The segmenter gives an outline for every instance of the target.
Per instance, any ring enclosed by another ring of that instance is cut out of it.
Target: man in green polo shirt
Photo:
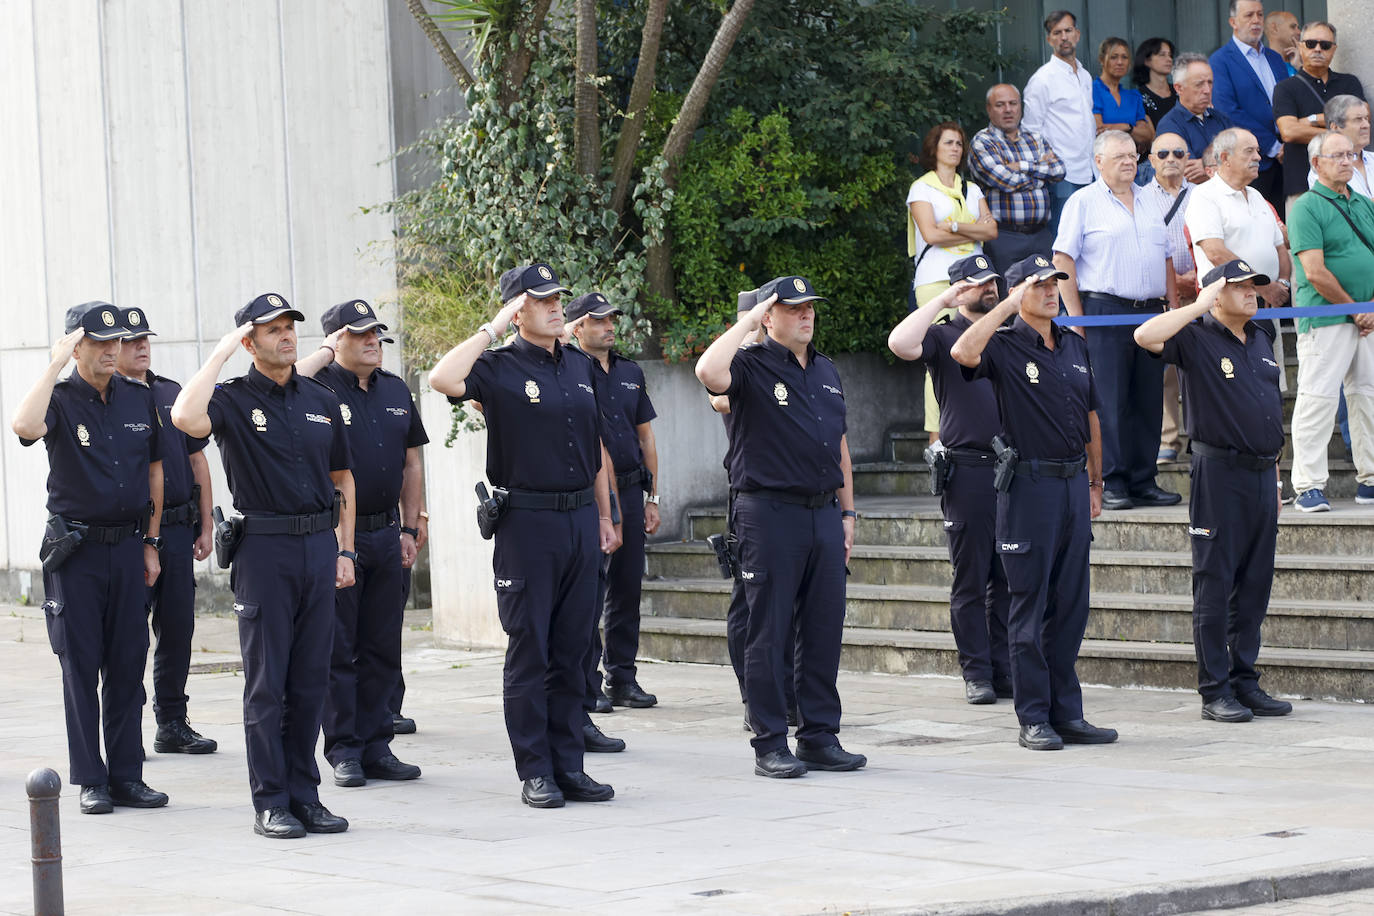
[[[1297,323],[1299,368],[1292,428],[1294,456],[1291,477],[1300,511],[1328,511],[1331,505],[1323,492],[1328,478],[1327,455],[1342,383],[1345,391],[1358,484],[1356,503],[1374,505],[1374,336],[1373,312],[1347,316],[1300,318]],[[1327,130],[1310,141],[1307,152],[1318,182],[1291,207],[1288,224],[1291,248],[1298,259],[1294,269],[1296,307],[1367,302],[1374,298],[1374,202],[1348,188],[1357,153],[1348,137]]]

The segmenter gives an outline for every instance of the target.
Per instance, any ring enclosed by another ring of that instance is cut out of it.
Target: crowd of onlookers
[[[1370,154],[1370,110],[1359,78],[1330,69],[1337,46],[1336,28],[1323,21],[1301,24],[1287,11],[1265,14],[1261,0],[1229,0],[1230,39],[1209,55],[1180,51],[1169,38],[1148,38],[1134,50],[1118,36],[1100,42],[1096,78],[1077,57],[1080,34],[1074,13],[1056,10],[1043,23],[1052,54],[1023,87],[996,84],[986,91],[987,124],[970,137],[957,122],[937,123],[923,137],[920,175],[908,192],[908,254],[914,261],[911,308],[927,303],[949,286],[947,268],[958,259],[983,252],[999,273],[1030,254],[1053,254],[1064,310],[1070,315],[1143,314],[1181,306],[1197,298],[1200,278],[1214,266],[1239,258],[1272,281],[1259,290],[1262,305],[1304,307],[1374,300],[1374,154]],[[1292,323],[1298,361],[1291,481],[1299,510],[1329,510],[1327,454],[1337,422],[1357,472],[1357,504],[1374,502],[1374,313],[1299,318]],[[1187,437],[1176,375],[1132,342],[1130,327],[1095,327],[1085,330],[1101,407],[1105,509],[1171,505],[1180,499],[1156,484],[1156,466],[1179,458]],[[933,443],[939,436],[938,408],[927,382],[925,424]],[[1275,358],[1282,366],[1289,342],[1276,322]]]

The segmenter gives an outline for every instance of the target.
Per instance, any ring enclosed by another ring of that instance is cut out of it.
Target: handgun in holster
[[[475,489],[478,500],[476,515],[479,531],[483,539],[490,540],[494,535],[507,507],[508,490],[496,488],[489,494],[484,482],[477,482]]]
[[[733,533],[726,532],[708,536],[707,541],[714,551],[722,579],[739,578],[738,552],[738,542]]]
[[[226,519],[220,507],[216,506],[212,509],[213,535],[216,563],[219,568],[228,570],[242,541],[244,530],[243,517],[233,516]]]
[[[994,436],[991,443],[996,457],[994,468],[994,486],[1000,493],[1009,491],[1019,458],[1019,454],[1016,449],[1008,445],[998,436]]]
[[[58,570],[76,551],[84,539],[86,526],[66,520],[59,515],[53,514],[48,518],[40,548],[40,558],[43,572],[52,573]]]
[[[923,456],[929,468],[929,488],[932,496],[938,496],[943,493],[949,481],[953,475],[954,465],[947,449],[941,448],[936,448],[932,445],[925,449]]]

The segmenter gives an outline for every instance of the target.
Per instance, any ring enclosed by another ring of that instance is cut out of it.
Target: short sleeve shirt
[[[449,399],[452,404],[468,398],[481,403],[487,427],[487,477],[493,486],[539,492],[572,492],[591,487],[600,468],[603,430],[597,399],[597,379],[590,359],[577,350],[555,342],[553,353],[519,335],[509,344],[482,352],[465,381],[465,396]]]
[[[602,417],[604,443],[616,473],[624,474],[634,471],[643,464],[643,456],[637,426],[652,421],[657,415],[647,391],[643,369],[635,362],[611,350],[609,357],[610,371],[604,370],[598,360],[588,355],[598,379],[598,396]]]
[[[1186,206],[1185,223],[1194,247],[1194,257],[1199,278],[1205,276],[1214,266],[1203,251],[1201,241],[1209,239],[1220,239],[1225,246],[1257,271],[1272,278],[1278,277],[1280,265],[1277,248],[1284,243],[1283,231],[1272,208],[1259,192],[1249,186],[1235,191],[1218,175],[1194,187]]]
[[[48,454],[50,470],[47,483],[49,512],[69,519],[97,525],[120,525],[142,519],[150,496],[148,474],[150,462],[162,460],[164,446],[161,425],[151,389],[145,384],[116,375],[110,379],[107,400],[75,370],[70,376],[55,383],[45,416],[46,431],[43,438]],[[20,439],[25,447],[38,440]]]
[[[246,515],[299,515],[325,511],[333,505],[334,485],[329,473],[351,468],[351,459],[338,397],[322,383],[299,375],[294,369],[283,386],[252,367],[247,374],[217,385],[207,406],[213,434],[220,451],[235,508]]]
[[[1168,238],[1157,198],[1132,183],[1133,209],[1128,209],[1100,179],[1072,194],[1063,207],[1053,249],[1074,259],[1078,289],[1082,292],[1095,292],[1130,299],[1164,298],[1167,292],[1166,260],[1170,257]]]
[[[1289,218],[1289,238],[1293,256],[1295,306],[1308,307],[1329,304],[1309,281],[1299,256],[1302,251],[1318,249],[1322,251],[1326,267],[1356,302],[1370,301],[1374,296],[1374,253],[1360,240],[1342,214],[1346,213],[1367,239],[1374,243],[1374,202],[1355,192],[1344,198],[1320,183],[1294,203]],[[1336,315],[1309,319],[1300,317],[1297,324],[1300,334],[1314,327],[1339,324],[1354,320],[1349,316]]]
[[[1208,312],[1165,342],[1160,358],[1179,367],[1185,409],[1194,439],[1209,445],[1252,455],[1277,458],[1284,444],[1282,397],[1279,390],[1280,369],[1273,352],[1273,332],[1270,322],[1246,322],[1243,342]]]
[[[1082,456],[1090,436],[1088,413],[1100,409],[1085,340],[1076,333],[1052,324],[1054,350],[1046,347],[1038,331],[1019,317],[1009,326],[998,329],[989,341],[976,368],[963,370],[965,377],[991,379],[999,410],[1003,440],[1018,449],[1023,459],[1070,460]]]
[[[929,371],[937,401],[940,406],[940,439],[948,448],[963,448],[990,451],[992,439],[1000,429],[998,409],[991,382],[986,379],[966,380],[961,367],[950,355],[951,347],[973,323],[957,311],[949,320],[936,322],[928,330],[923,341],[921,359]]]
[[[914,286],[943,281],[948,282],[948,268],[953,263],[970,253],[957,254],[940,246],[929,246],[921,236],[918,228],[916,232],[917,255],[919,259],[913,280]],[[947,220],[953,215],[955,203],[950,197],[922,182],[912,182],[907,199],[908,209],[911,202],[920,201],[929,203],[932,207],[936,223]],[[964,188],[968,209],[976,216],[980,214],[984,196],[977,184],[962,179],[964,183]],[[983,251],[981,243],[974,243],[974,253]],[[929,251],[922,256],[921,252],[928,247]],[[912,219],[908,211],[908,220]]]
[[[805,369],[791,351],[768,336],[762,342],[738,349],[731,363],[732,384],[728,390],[732,418],[729,423],[733,460],[728,472],[732,488],[745,491],[769,489],[809,496],[835,491],[842,486],[841,441],[847,430],[844,392],[834,363],[809,345]]]
[[[1352,75],[1330,71],[1326,80],[1319,80],[1302,70],[1295,75],[1277,83],[1273,95],[1273,112],[1276,119],[1287,116],[1305,119],[1312,115],[1323,113],[1326,102],[1337,95],[1348,94],[1365,99],[1363,87],[1359,79]],[[1301,194],[1308,188],[1307,179],[1310,164],[1307,152],[1307,143],[1285,142],[1284,146],[1283,175],[1283,188],[1285,196]]]
[[[1141,93],[1136,90],[1119,87],[1120,103],[1115,99],[1106,85],[1100,78],[1095,78],[1092,83],[1093,103],[1093,112],[1101,117],[1104,124],[1127,124],[1133,126],[1141,120],[1147,120]]]
[[[394,510],[398,505],[408,449],[426,444],[429,439],[408,387],[401,378],[380,368],[373,371],[365,390],[359,383],[357,375],[332,362],[314,376],[338,396],[340,412],[350,451],[358,514],[371,515]]]
[[[161,425],[164,450],[163,471],[163,508],[168,509],[177,507],[191,501],[191,489],[195,482],[191,470],[189,456],[201,452],[208,443],[208,439],[188,436],[172,425],[170,414],[172,406],[182,387],[176,382],[148,371],[146,375],[148,384],[152,392]]]

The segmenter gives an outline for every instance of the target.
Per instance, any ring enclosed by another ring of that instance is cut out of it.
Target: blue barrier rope
[[[1374,301],[1350,304],[1295,307],[1260,308],[1251,320],[1275,320],[1285,318],[1312,318],[1341,315],[1350,315],[1374,311]],[[1141,314],[1136,313],[1087,316],[1071,316],[1062,314],[1053,321],[1062,326],[1087,327],[1139,325],[1161,313],[1150,312]]]

